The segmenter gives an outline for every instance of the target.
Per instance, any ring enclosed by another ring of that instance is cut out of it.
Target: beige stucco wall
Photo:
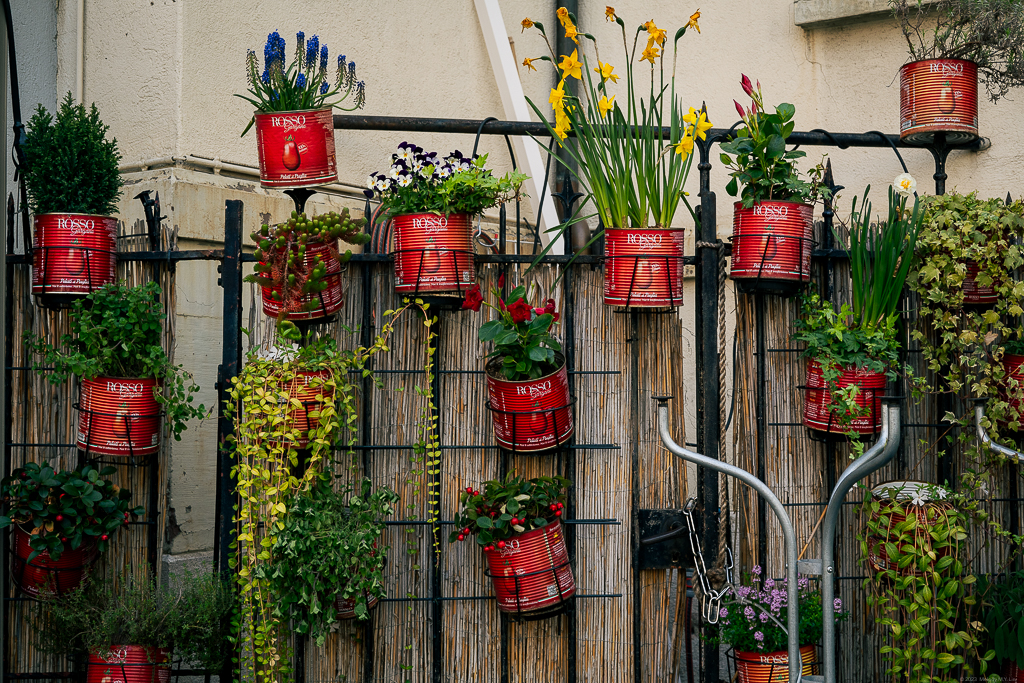
[[[247,47],[260,54],[268,31],[279,30],[292,48],[296,30],[319,34],[335,56],[340,50],[357,62],[359,77],[368,83],[365,114],[463,118],[505,117],[472,0],[383,0],[330,2],[303,0],[86,0],[85,57],[85,101],[96,101],[129,164],[160,157],[193,155],[255,166],[254,137],[239,138],[251,112],[249,105],[231,94],[245,91],[243,61]],[[797,106],[797,129],[825,128],[838,132],[897,131],[898,122],[897,68],[905,61],[904,41],[886,17],[806,30],[794,24],[795,3],[784,0],[701,0],[701,35],[690,32],[681,42],[677,84],[685,101],[695,106],[706,101],[712,122],[726,128],[736,120],[732,99],[741,99],[740,73],[761,80],[768,102],[789,101]],[[159,188],[183,237],[204,244],[219,239],[225,197],[243,197],[251,221],[259,212],[284,213],[290,206],[278,193],[258,191],[250,179],[216,179],[179,169],[167,176],[140,171],[129,178]],[[980,103],[980,127],[993,144],[987,152],[951,154],[949,187],[999,196],[1024,192],[1016,171],[1024,160],[1023,133],[1018,123],[1022,110],[1018,95],[999,104]],[[208,423],[174,447],[170,495],[182,533],[170,545],[174,553],[212,546],[212,481],[214,424]],[[211,392],[219,355],[219,292],[211,265],[182,267],[180,280],[178,358],[208,379],[204,392]],[[384,169],[396,144],[406,138],[437,151],[472,148],[472,136],[339,131],[337,140],[341,182],[360,186],[369,172]],[[847,201],[870,182],[879,201],[885,187],[901,170],[891,150],[829,150]],[[545,53],[537,32],[519,32],[524,15],[543,22],[553,36],[555,3],[547,0],[503,0],[500,4],[518,61]],[[630,27],[652,18],[672,35],[699,4],[632,0],[614,6]],[[604,60],[625,71],[617,27],[604,21],[605,3],[580,0],[580,28],[597,36]],[[74,0],[58,4],[58,89],[74,84]],[[539,62],[541,72],[520,73],[526,93],[546,109],[547,93],[554,80],[549,66]],[[728,177],[716,161],[711,179],[719,198],[719,235],[731,232],[731,211],[724,187]],[[932,160],[927,150],[906,150],[904,155],[922,190],[931,188]],[[482,146],[500,169],[508,166],[502,138],[485,138]],[[829,0],[836,12],[858,3]],[[811,160],[827,150],[807,149]],[[688,188],[695,193],[697,176],[694,171]],[[691,432],[694,402],[688,397]],[[691,321],[692,305],[682,313]]]

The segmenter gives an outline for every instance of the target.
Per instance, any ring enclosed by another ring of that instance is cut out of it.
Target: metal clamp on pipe
[[[990,438],[982,424],[982,420],[984,417],[984,408],[987,402],[987,398],[980,398],[978,399],[973,399],[975,403],[975,421],[977,437],[982,445],[1004,456],[1014,458],[1024,461],[1024,453],[1001,445],[995,442]]]
[[[787,615],[788,657],[789,680],[793,683],[799,683],[802,678],[802,662],[799,650],[799,613],[797,571],[797,547],[794,527],[781,502],[766,484],[747,471],[682,447],[674,441],[670,432],[667,402],[672,396],[653,396],[658,403],[658,433],[665,447],[673,454],[685,460],[736,478],[753,488],[766,501],[778,518],[782,527],[785,543],[788,606]]]
[[[881,468],[895,457],[900,441],[900,411],[898,399],[882,397],[882,428],[877,442],[860,457],[851,463],[841,475],[829,499],[822,526],[822,570],[823,671],[825,683],[835,683],[836,677],[835,644],[835,615],[833,610],[835,573],[834,560],[835,537],[840,511],[848,493],[858,481]]]

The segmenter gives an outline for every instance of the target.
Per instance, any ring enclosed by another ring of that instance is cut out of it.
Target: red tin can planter
[[[91,565],[98,555],[95,543],[86,540],[76,549],[66,548],[58,560],[52,560],[47,552],[41,553],[29,562],[28,558],[33,551],[30,545],[30,534],[20,527],[14,527],[13,534],[14,551],[12,565],[13,578],[16,584],[26,594],[35,597],[45,593],[63,595],[77,588]]]
[[[786,683],[790,682],[788,665],[789,661],[787,651],[780,651],[769,653],[736,651],[736,665],[739,683]],[[814,645],[805,645],[799,649],[802,666],[800,674],[804,675],[816,673],[818,661],[817,651]]]
[[[987,306],[994,305],[998,299],[998,295],[991,285],[980,285],[977,281],[977,277],[980,269],[978,263],[974,261],[967,261],[966,266],[967,270],[962,285],[962,289],[964,297],[963,302],[966,305],[976,305]]]
[[[311,270],[315,267],[318,258],[325,264],[326,272],[323,280],[327,285],[326,289],[320,293],[301,295],[295,308],[305,309],[305,304],[312,302],[317,306],[311,310],[298,310],[287,313],[287,320],[313,320],[322,318],[335,314],[343,305],[343,292],[341,280],[341,267],[336,257],[338,244],[331,245],[317,241],[307,242],[303,262],[305,268]],[[261,287],[262,308],[265,315],[276,318],[280,312],[283,301],[274,298],[275,292],[280,298],[282,294],[282,287]],[[288,247],[283,247],[278,251],[283,251]]]
[[[340,620],[351,620],[357,617],[355,612],[356,598],[350,598],[346,599],[338,598],[335,604],[337,612],[337,618]],[[379,602],[378,597],[367,595],[367,611],[375,609]]]
[[[1011,379],[1015,381],[1020,388],[1024,389],[1024,356],[1006,353],[1002,359],[1003,367],[1006,375],[1004,382],[1008,385]],[[1009,403],[1010,407],[1018,413],[1018,422],[1024,423],[1024,409],[1021,398],[1011,398],[1007,391],[1001,392],[1003,398]]]
[[[89,654],[86,683],[170,683],[170,657],[167,649],[135,645],[113,645],[106,651],[94,651]]]
[[[1005,666],[1004,670],[1005,672],[1003,679],[1005,683],[1024,683],[1024,669],[1019,668],[1016,664],[1011,662]]]
[[[34,230],[32,253],[32,292],[42,305],[53,307],[67,307],[74,301],[116,280],[117,250],[117,219],[110,217],[82,214],[44,214],[33,217]]]
[[[255,112],[255,119],[261,183],[263,187],[290,188],[321,185],[337,181],[336,153],[334,140],[333,109],[325,109],[267,113]]]
[[[558,519],[544,527],[521,534],[505,541],[505,547],[485,552],[488,568],[485,573],[492,579],[497,597],[498,609],[504,612],[539,618],[561,609],[564,603],[575,594],[576,587],[565,544],[563,527]]]
[[[813,238],[813,207],[807,204],[779,201],[764,201],[745,209],[739,201],[734,204],[734,218],[732,258],[730,277],[736,281],[741,291],[751,292],[760,291],[786,294],[795,292],[810,281]]]
[[[100,376],[92,380],[81,380],[79,403],[75,406],[79,413],[77,440],[78,448],[92,454],[114,456],[141,456],[155,454],[159,449],[160,411],[154,392],[160,388],[155,379],[131,379]]]
[[[936,59],[907,63],[900,70],[900,140],[912,144],[926,144],[932,141],[937,133],[945,133],[947,142],[956,143],[970,142],[978,137],[977,65],[969,61],[957,59]]]
[[[461,295],[472,286],[476,279],[476,273],[470,216],[466,214],[441,215],[433,214],[407,214],[393,217],[395,278],[395,291],[402,293],[456,293]]]
[[[501,448],[517,452],[538,452],[555,448],[569,440],[574,432],[572,409],[572,400],[569,393],[565,360],[561,354],[556,353],[556,361],[560,363],[559,369],[538,379],[518,381],[505,380],[500,374],[501,358],[494,358],[486,365],[486,377],[489,399],[487,406],[491,412],[496,442]]]
[[[289,412],[289,418],[293,429],[298,430],[300,436],[298,440],[293,443],[293,447],[299,449],[305,448],[310,444],[309,431],[314,430],[319,426],[319,418],[310,416],[310,412],[319,411],[322,403],[317,400],[317,396],[324,396],[325,388],[322,383],[331,377],[331,373],[325,370],[305,371],[296,371],[294,378],[284,387],[280,387],[292,399],[298,400],[302,404],[302,408],[292,408]],[[333,391],[329,391],[328,395],[332,395]],[[284,404],[283,398],[279,403]]]
[[[638,229],[608,228],[605,232],[605,274],[604,301],[605,305],[633,307],[663,307],[678,306],[682,305],[684,269],[684,230]]]
[[[928,509],[950,509],[952,505],[947,502],[930,498],[921,490],[931,486],[923,482],[909,481],[891,482],[877,486],[872,489],[872,496],[883,501],[880,510],[872,513],[872,521],[876,523],[884,516],[889,518],[888,529],[893,529],[907,519],[907,515],[896,512],[889,512],[886,506],[887,497],[886,490],[894,488],[898,489],[897,499],[905,511],[911,512],[918,519],[915,533],[919,539],[929,535],[934,516],[929,520]],[[889,559],[885,551],[885,544],[891,540],[889,535],[881,536],[873,534],[868,536],[868,564],[876,571],[893,571],[899,576],[919,575],[920,571],[913,565],[902,568],[896,562]],[[935,562],[951,553],[949,546],[936,550]],[[909,504],[919,494],[926,503],[922,506]],[[899,535],[893,531],[892,537]]]
[[[865,415],[853,419],[849,425],[842,425],[839,415],[835,414],[830,406],[832,402],[831,393],[823,376],[820,364],[815,361],[808,362],[805,390],[803,420],[804,425],[810,429],[833,434],[842,434],[851,431],[861,434],[873,434],[879,432],[882,426],[881,401],[886,385],[886,375],[854,367],[843,367],[836,383],[840,389],[855,385],[860,388],[856,401],[859,407],[867,411]]]

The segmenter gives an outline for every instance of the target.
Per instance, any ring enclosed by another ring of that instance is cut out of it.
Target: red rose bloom
[[[467,293],[465,299],[462,304],[462,309],[470,309],[474,311],[479,311],[483,302],[483,298],[480,289],[479,284],[475,284]]]
[[[511,317],[514,323],[521,323],[529,320],[532,310],[528,303],[523,299],[521,298],[515,302],[507,306],[507,310]]]

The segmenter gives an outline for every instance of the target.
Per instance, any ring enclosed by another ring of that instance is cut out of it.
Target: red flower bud
[[[741,118],[745,117],[746,113],[741,105],[734,98],[734,101],[735,107],[737,111]]]
[[[747,95],[752,97],[754,92],[752,84],[749,78],[745,75],[741,73],[741,85],[744,91]]]
[[[499,276],[497,283],[497,288],[500,289],[504,287],[505,281],[505,274],[501,273]]]

